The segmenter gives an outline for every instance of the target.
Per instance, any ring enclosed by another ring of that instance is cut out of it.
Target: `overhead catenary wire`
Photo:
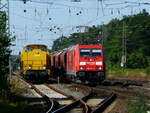
[[[55,10],[60,9],[60,10],[65,8],[66,6],[66,9],[70,8],[70,12],[71,12],[70,14],[72,15],[72,10],[74,10],[74,8],[82,9],[81,8],[84,10],[84,9],[87,10],[97,10],[96,6],[95,8],[93,7],[80,7],[72,5],[68,5],[64,3],[59,2],[59,1],[52,0],[48,0],[46,1],[40,1],[40,3],[38,4],[47,4],[47,1],[50,6],[52,3],[56,6],[57,6],[59,7],[50,8],[48,9]],[[103,1],[103,7],[104,5],[103,9],[106,10],[106,9],[111,10],[112,10],[114,15],[115,11],[118,11],[119,9],[120,13],[121,15],[122,13],[121,17],[123,15],[121,10],[124,10],[125,8],[134,7],[139,7],[138,4],[138,2],[136,3],[137,2],[133,3],[134,2],[130,3],[125,3],[125,5],[120,7],[117,7],[112,8],[111,6],[114,6],[110,4],[109,6],[105,7],[106,6],[105,3],[109,1],[113,2],[112,1],[114,0],[100,0]],[[85,26],[86,24],[88,25],[92,25],[93,22],[94,24],[97,22],[94,22],[98,20],[101,21],[102,19],[102,18],[99,14],[97,18],[93,17],[94,18],[90,20],[86,22],[85,21]],[[35,21],[35,20],[29,17],[25,16],[21,17],[20,15],[21,18],[25,18],[24,17],[29,20],[34,21]],[[44,24],[43,23],[42,27],[40,27],[43,32],[47,30],[49,29],[47,28],[48,29],[44,28],[46,29],[43,28]],[[44,19],[46,20],[47,17],[46,16],[40,20],[37,19],[36,21],[39,22]],[[35,2],[36,0],[32,0],[28,2],[36,3],[38,2]],[[75,28],[73,29],[77,28],[75,26],[77,25],[72,26],[71,24],[72,28],[71,26],[70,29]],[[62,30],[62,32],[66,32],[66,30]],[[106,18],[107,15],[108,14],[104,14]],[[49,26],[51,26],[51,24],[46,25]],[[33,5],[33,9],[34,9],[34,5],[32,4]],[[38,5],[35,5],[35,7],[38,6]],[[141,29],[145,29],[146,28],[141,28]],[[13,1],[15,0],[11,0],[9,1]],[[118,2],[119,3],[117,0],[116,3]],[[107,11],[103,12],[106,13],[106,12]],[[147,4],[149,3],[144,3]],[[63,6],[65,7],[60,7]],[[35,1],[33,2],[31,1]],[[117,5],[119,6],[119,4]],[[15,7],[14,5],[13,7]],[[63,29],[65,29],[64,27]],[[138,29],[140,30],[140,28]],[[58,30],[57,32],[59,32]],[[43,2],[45,3],[42,3]],[[119,15],[119,12],[118,13]],[[133,13],[134,15],[134,12]],[[109,14],[108,15],[109,17]],[[72,31],[73,33],[73,30]]]
[[[137,2],[132,2],[126,1],[121,3],[107,4],[102,2],[105,1],[106,2],[108,0],[96,0],[101,2],[101,8],[103,16],[104,16],[104,10],[120,10],[125,9],[131,7],[131,8],[135,7],[139,7],[138,3],[139,5],[138,1],[137,4],[132,4]],[[42,4],[53,4],[57,6],[64,6],[64,8],[56,7],[57,8],[54,7],[50,9],[53,10],[57,10],[57,9],[61,10],[65,8],[65,7],[70,8],[75,8],[80,9],[78,8],[85,10],[89,10],[87,9],[94,10],[98,10],[98,8],[92,7],[94,8],[90,7],[79,7],[71,5],[68,5],[52,1],[51,2],[47,1],[42,1],[30,0],[29,2],[37,3]],[[115,5],[119,5],[120,4],[127,4],[127,5],[115,8],[114,7],[110,7],[110,6]],[[19,0],[10,0],[13,1],[21,1]],[[105,4],[105,7],[103,7],[103,4]],[[147,4],[149,3],[144,3]]]
[[[104,11],[103,4],[103,0],[99,0],[101,3],[101,7],[103,15],[104,16],[105,16]]]

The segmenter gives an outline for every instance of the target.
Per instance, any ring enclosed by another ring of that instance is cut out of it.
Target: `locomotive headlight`
[[[81,71],[82,70],[86,69],[84,67],[80,67]]]
[[[44,69],[46,69],[45,65],[43,68]]]
[[[32,65],[29,65],[29,69],[33,68],[32,67]]]
[[[80,65],[86,65],[86,62],[80,62]]]
[[[100,70],[102,70],[102,67],[97,68]]]
[[[29,66],[29,69],[31,69],[31,66]]]
[[[104,68],[102,67],[96,67],[96,69],[101,70]]]
[[[96,65],[102,65],[102,62],[96,62]]]

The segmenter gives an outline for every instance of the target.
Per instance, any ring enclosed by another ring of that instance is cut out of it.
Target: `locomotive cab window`
[[[43,51],[47,51],[47,48],[45,47],[40,47],[40,50]]]
[[[33,50],[32,48],[28,47],[26,47],[25,50],[27,52],[29,52]]]
[[[92,57],[101,57],[102,55],[102,50],[100,49],[92,49]]]
[[[90,55],[90,49],[80,49],[80,56],[83,57],[89,57]]]
[[[80,56],[83,57],[101,57],[102,55],[102,50],[100,49],[80,49]]]

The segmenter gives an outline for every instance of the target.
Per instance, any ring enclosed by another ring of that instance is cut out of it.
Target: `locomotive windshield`
[[[29,52],[33,50],[32,48],[26,47],[25,50],[27,52]]]
[[[102,50],[100,49],[80,49],[80,56],[83,57],[101,57],[102,55]]]
[[[80,49],[80,56],[83,57],[89,57],[90,55],[91,50],[89,49]]]
[[[40,49],[42,51],[47,51],[47,47],[43,46],[32,46],[30,47],[26,47],[25,50],[27,52],[29,52],[33,50],[34,49]]]
[[[102,54],[102,50],[100,49],[91,49],[92,53],[92,57],[100,57]]]
[[[40,51],[47,51],[47,48],[45,47],[42,47],[38,48],[42,50]]]

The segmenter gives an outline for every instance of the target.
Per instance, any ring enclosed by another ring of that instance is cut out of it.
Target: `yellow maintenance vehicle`
[[[32,44],[25,46],[23,49],[20,57],[21,61],[21,67],[23,74],[26,79],[33,80],[37,81],[46,80],[49,78],[50,72],[50,54],[46,45],[38,44]]]

